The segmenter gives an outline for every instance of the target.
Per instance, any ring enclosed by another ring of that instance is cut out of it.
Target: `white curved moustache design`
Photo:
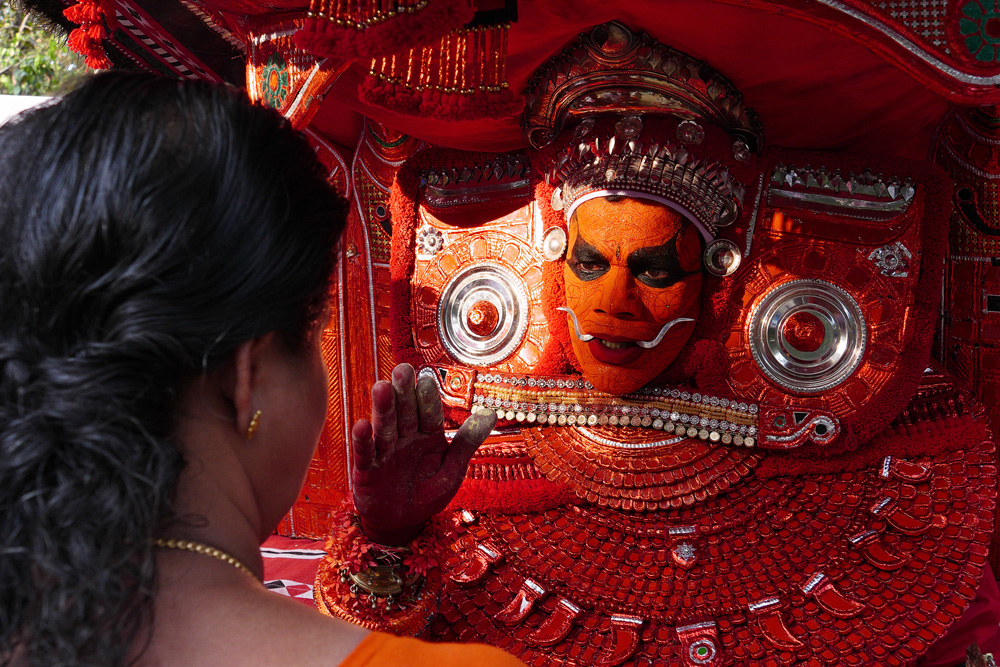
[[[686,322],[694,322],[694,319],[681,317],[669,321],[663,325],[656,337],[648,341],[637,341],[636,344],[645,349],[650,349],[655,347],[661,343],[667,333],[674,325]],[[575,334],[581,342],[588,342],[596,338],[594,335],[586,334],[582,333],[577,316],[571,308],[567,307],[557,307],[557,310],[567,312],[572,318],[574,325]]]

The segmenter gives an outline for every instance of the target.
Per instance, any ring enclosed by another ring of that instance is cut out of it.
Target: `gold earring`
[[[248,440],[252,439],[257,430],[258,429],[262,412],[261,410],[257,410],[251,419],[247,429],[246,436]]]

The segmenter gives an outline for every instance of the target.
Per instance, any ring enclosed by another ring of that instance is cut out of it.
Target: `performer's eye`
[[[687,274],[675,266],[669,267],[651,266],[634,274],[638,281],[651,287],[658,288],[663,288],[671,286],[683,279]]]
[[[636,280],[650,287],[657,288],[666,288],[685,278],[689,273],[683,270],[678,260],[675,244],[676,236],[665,244],[638,249],[630,254],[627,259],[629,270]]]
[[[597,249],[581,239],[578,239],[568,260],[569,269],[582,281],[594,280],[605,274],[609,268],[608,260]]]
[[[588,272],[593,272],[602,271],[607,268],[604,264],[597,262],[577,262],[577,266],[581,271]]]
[[[650,280],[659,282],[669,279],[672,275],[671,271],[658,268],[650,268],[640,274]]]
[[[598,278],[606,273],[609,267],[608,263],[601,261],[595,261],[590,259],[580,260],[574,257],[569,261],[569,267],[580,281],[590,281]]]

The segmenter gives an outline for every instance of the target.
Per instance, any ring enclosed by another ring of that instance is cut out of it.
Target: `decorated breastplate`
[[[740,665],[775,664],[911,664],[955,621],[976,591],[991,529],[993,450],[981,421],[964,414],[963,396],[939,385],[929,398],[920,397],[867,456],[837,465],[848,469],[824,474],[781,475],[782,467],[744,449],[686,441],[668,445],[635,435],[618,445],[621,429],[579,428],[549,438],[528,436],[523,449],[484,450],[472,465],[470,486],[487,479],[508,479],[511,493],[516,494],[518,474],[503,470],[529,457],[548,480],[563,482],[589,501],[515,514],[471,507],[461,514],[469,527],[448,564],[441,611],[430,632],[439,640],[486,641],[516,654],[530,664],[631,664]],[[670,497],[673,508],[636,512],[620,508],[622,495],[645,499]],[[913,455],[894,455],[902,441]]]

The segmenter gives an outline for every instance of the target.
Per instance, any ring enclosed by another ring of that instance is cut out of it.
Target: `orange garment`
[[[524,667],[524,663],[513,656],[499,649],[482,644],[431,643],[411,638],[403,638],[380,632],[371,632],[339,666],[344,667],[464,667],[470,665],[486,667]]]

